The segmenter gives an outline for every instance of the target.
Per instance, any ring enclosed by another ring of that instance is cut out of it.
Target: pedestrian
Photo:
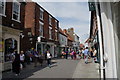
[[[67,54],[65,55],[67,60],[68,56],[68,51],[64,52]]]
[[[15,58],[15,51],[13,50],[11,51],[11,55],[12,67],[12,71],[14,74],[15,70],[15,66],[14,62]]]
[[[79,59],[80,55],[79,57],[80,53],[78,49],[76,53],[76,58]]]
[[[23,51],[21,51],[20,54],[20,63],[22,66],[20,67],[22,68],[20,69],[25,68],[25,56]]]
[[[76,54],[75,49],[73,52],[74,60],[76,60]]]
[[[81,60],[83,56],[82,53],[82,49],[79,50],[79,56]]]
[[[15,51],[13,63],[14,67],[13,66],[14,69],[13,70],[16,76],[20,75],[20,56],[16,50]]]
[[[61,55],[62,59],[65,58],[66,53],[63,51],[62,51]]]
[[[45,56],[47,61],[48,66],[51,68],[51,61],[52,55],[48,50]]]
[[[88,61],[88,53],[89,55],[88,47],[86,47],[86,49],[84,51],[85,62],[87,65]]]
[[[30,56],[30,61],[33,62],[34,62],[34,48],[31,48],[30,53],[31,53]]]
[[[83,47],[82,54],[83,60],[84,58],[84,53],[85,47],[84,49]]]
[[[96,62],[97,62],[97,58],[96,53],[97,55],[97,51],[94,47],[93,50],[93,61]]]
[[[42,67],[43,63],[43,53],[42,55],[39,51],[38,57],[39,55],[39,62],[41,65]]]
[[[71,51],[70,55],[71,57],[72,60],[74,56],[73,57],[74,51]]]
[[[25,54],[26,54],[25,60],[26,58],[26,62],[29,66],[30,62],[31,52],[30,50],[27,50]]]
[[[34,67],[37,67],[37,63],[39,58],[38,53],[39,52],[35,49],[34,48],[33,53],[34,65]]]

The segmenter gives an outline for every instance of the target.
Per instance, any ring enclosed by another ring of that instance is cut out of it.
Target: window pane
[[[40,9],[40,19],[43,20],[43,11],[44,10]]]
[[[4,14],[4,1],[2,0],[0,2],[0,14]]]
[[[19,12],[20,14],[19,10],[20,11],[19,9],[20,5],[16,2],[14,2],[13,5],[13,19],[18,20],[19,20]]]
[[[13,17],[16,21],[18,19],[18,15],[14,14],[13,13]]]

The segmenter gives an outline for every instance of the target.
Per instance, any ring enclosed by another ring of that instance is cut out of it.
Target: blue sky
[[[39,4],[51,14],[56,18],[58,19],[60,23],[60,27],[63,29],[67,29],[73,27],[75,31],[76,34],[80,37],[80,41],[83,42],[88,38],[89,30],[90,25],[89,27],[90,17],[90,13],[88,9],[88,5],[87,1],[85,2],[42,2],[35,0],[38,4]]]

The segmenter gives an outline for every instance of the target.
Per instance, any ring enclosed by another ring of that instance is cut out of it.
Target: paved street
[[[6,72],[2,75],[5,75],[2,77],[7,78],[21,78],[25,79],[30,78],[99,78],[98,69],[98,65],[94,63],[85,64],[84,61],[85,60],[75,60],[67,59],[69,60],[63,59],[57,59],[53,61],[55,63],[53,63],[51,68],[47,67],[45,63],[43,67],[40,66],[40,65],[36,67],[33,66],[33,64],[29,65],[27,65],[27,67],[21,71],[21,75],[19,76],[13,76],[15,75],[10,72]]]

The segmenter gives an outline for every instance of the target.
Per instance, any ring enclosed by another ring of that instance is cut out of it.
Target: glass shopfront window
[[[11,55],[14,50],[17,50],[17,41],[15,39],[9,38],[10,39],[6,39],[5,42],[5,55],[4,56],[5,62],[10,61],[11,61]]]

